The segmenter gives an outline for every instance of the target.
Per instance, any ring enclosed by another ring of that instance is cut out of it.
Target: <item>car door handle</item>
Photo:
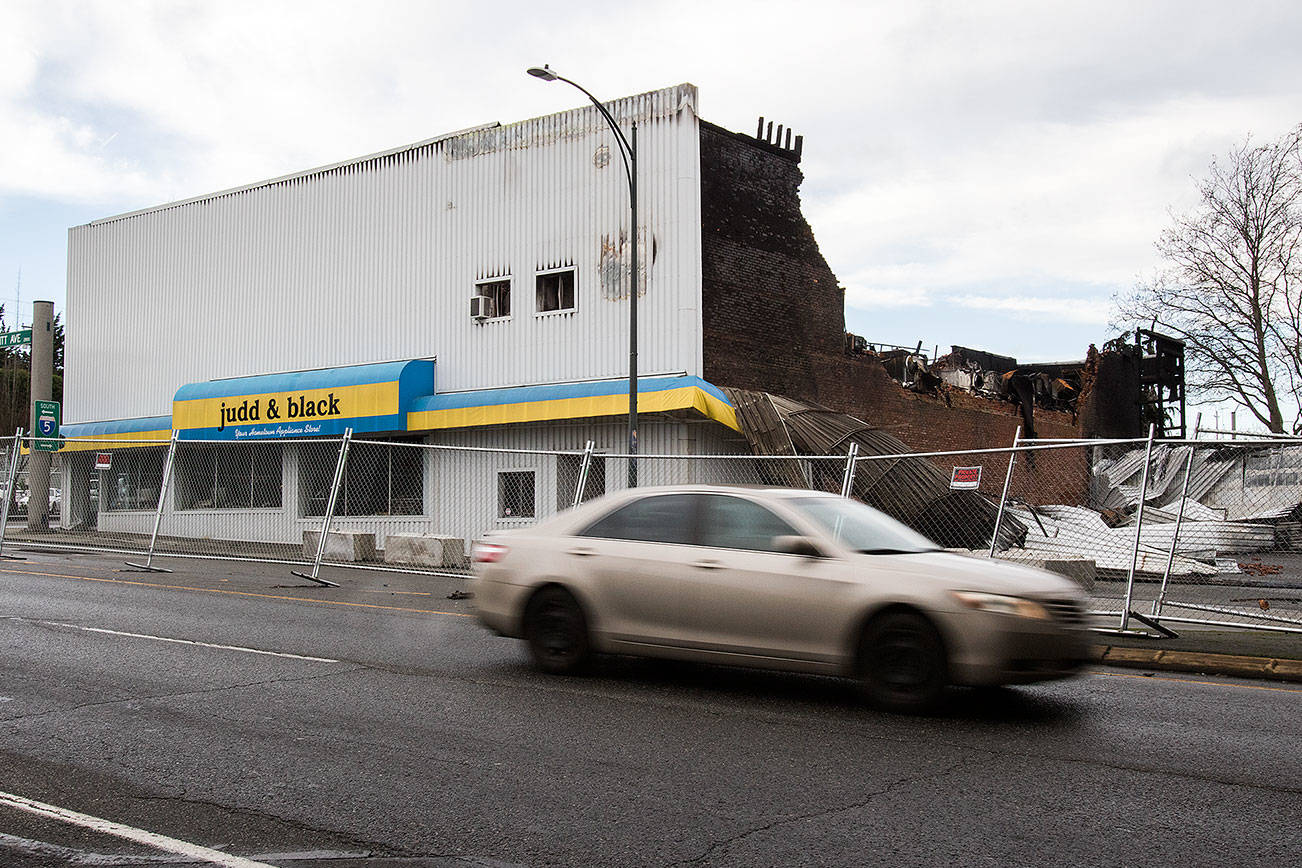
[[[568,550],[567,554],[579,556],[590,556],[596,553],[592,549],[584,547],[577,547]]]
[[[711,559],[705,559],[694,562],[693,566],[703,569],[719,569],[723,567],[723,565],[720,561]]]

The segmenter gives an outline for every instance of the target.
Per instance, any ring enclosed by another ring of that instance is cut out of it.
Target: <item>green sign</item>
[[[34,402],[35,432],[34,449],[51,452],[58,451],[60,444],[59,430],[61,419],[61,408],[59,403],[54,401],[38,400]]]
[[[30,345],[32,342],[32,329],[26,329],[19,331],[0,333],[0,348],[22,345]]]

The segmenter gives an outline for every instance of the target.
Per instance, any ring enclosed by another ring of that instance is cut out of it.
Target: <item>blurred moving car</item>
[[[489,534],[473,546],[474,593],[479,620],[498,634],[525,639],[537,667],[556,674],[578,671],[594,651],[853,676],[877,705],[897,711],[920,711],[936,704],[948,684],[989,685],[1031,682],[1068,676],[1079,670],[1085,660],[1085,597],[1072,581],[1038,569],[944,552],[916,532],[858,501],[808,490],[690,486],[636,489],[611,494],[527,528]]]

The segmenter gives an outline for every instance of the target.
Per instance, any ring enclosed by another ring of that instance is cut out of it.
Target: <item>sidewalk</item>
[[[1102,633],[1095,635],[1094,657],[1101,665],[1157,671],[1174,671],[1302,683],[1302,634],[1244,629],[1234,630],[1206,628],[1195,625],[1167,624],[1181,635],[1177,638],[1152,639],[1141,636],[1120,636]]]

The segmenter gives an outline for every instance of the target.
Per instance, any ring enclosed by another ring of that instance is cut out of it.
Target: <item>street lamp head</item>
[[[550,69],[547,64],[542,67],[532,67],[527,69],[528,74],[532,75],[545,81],[555,81],[560,77]]]

